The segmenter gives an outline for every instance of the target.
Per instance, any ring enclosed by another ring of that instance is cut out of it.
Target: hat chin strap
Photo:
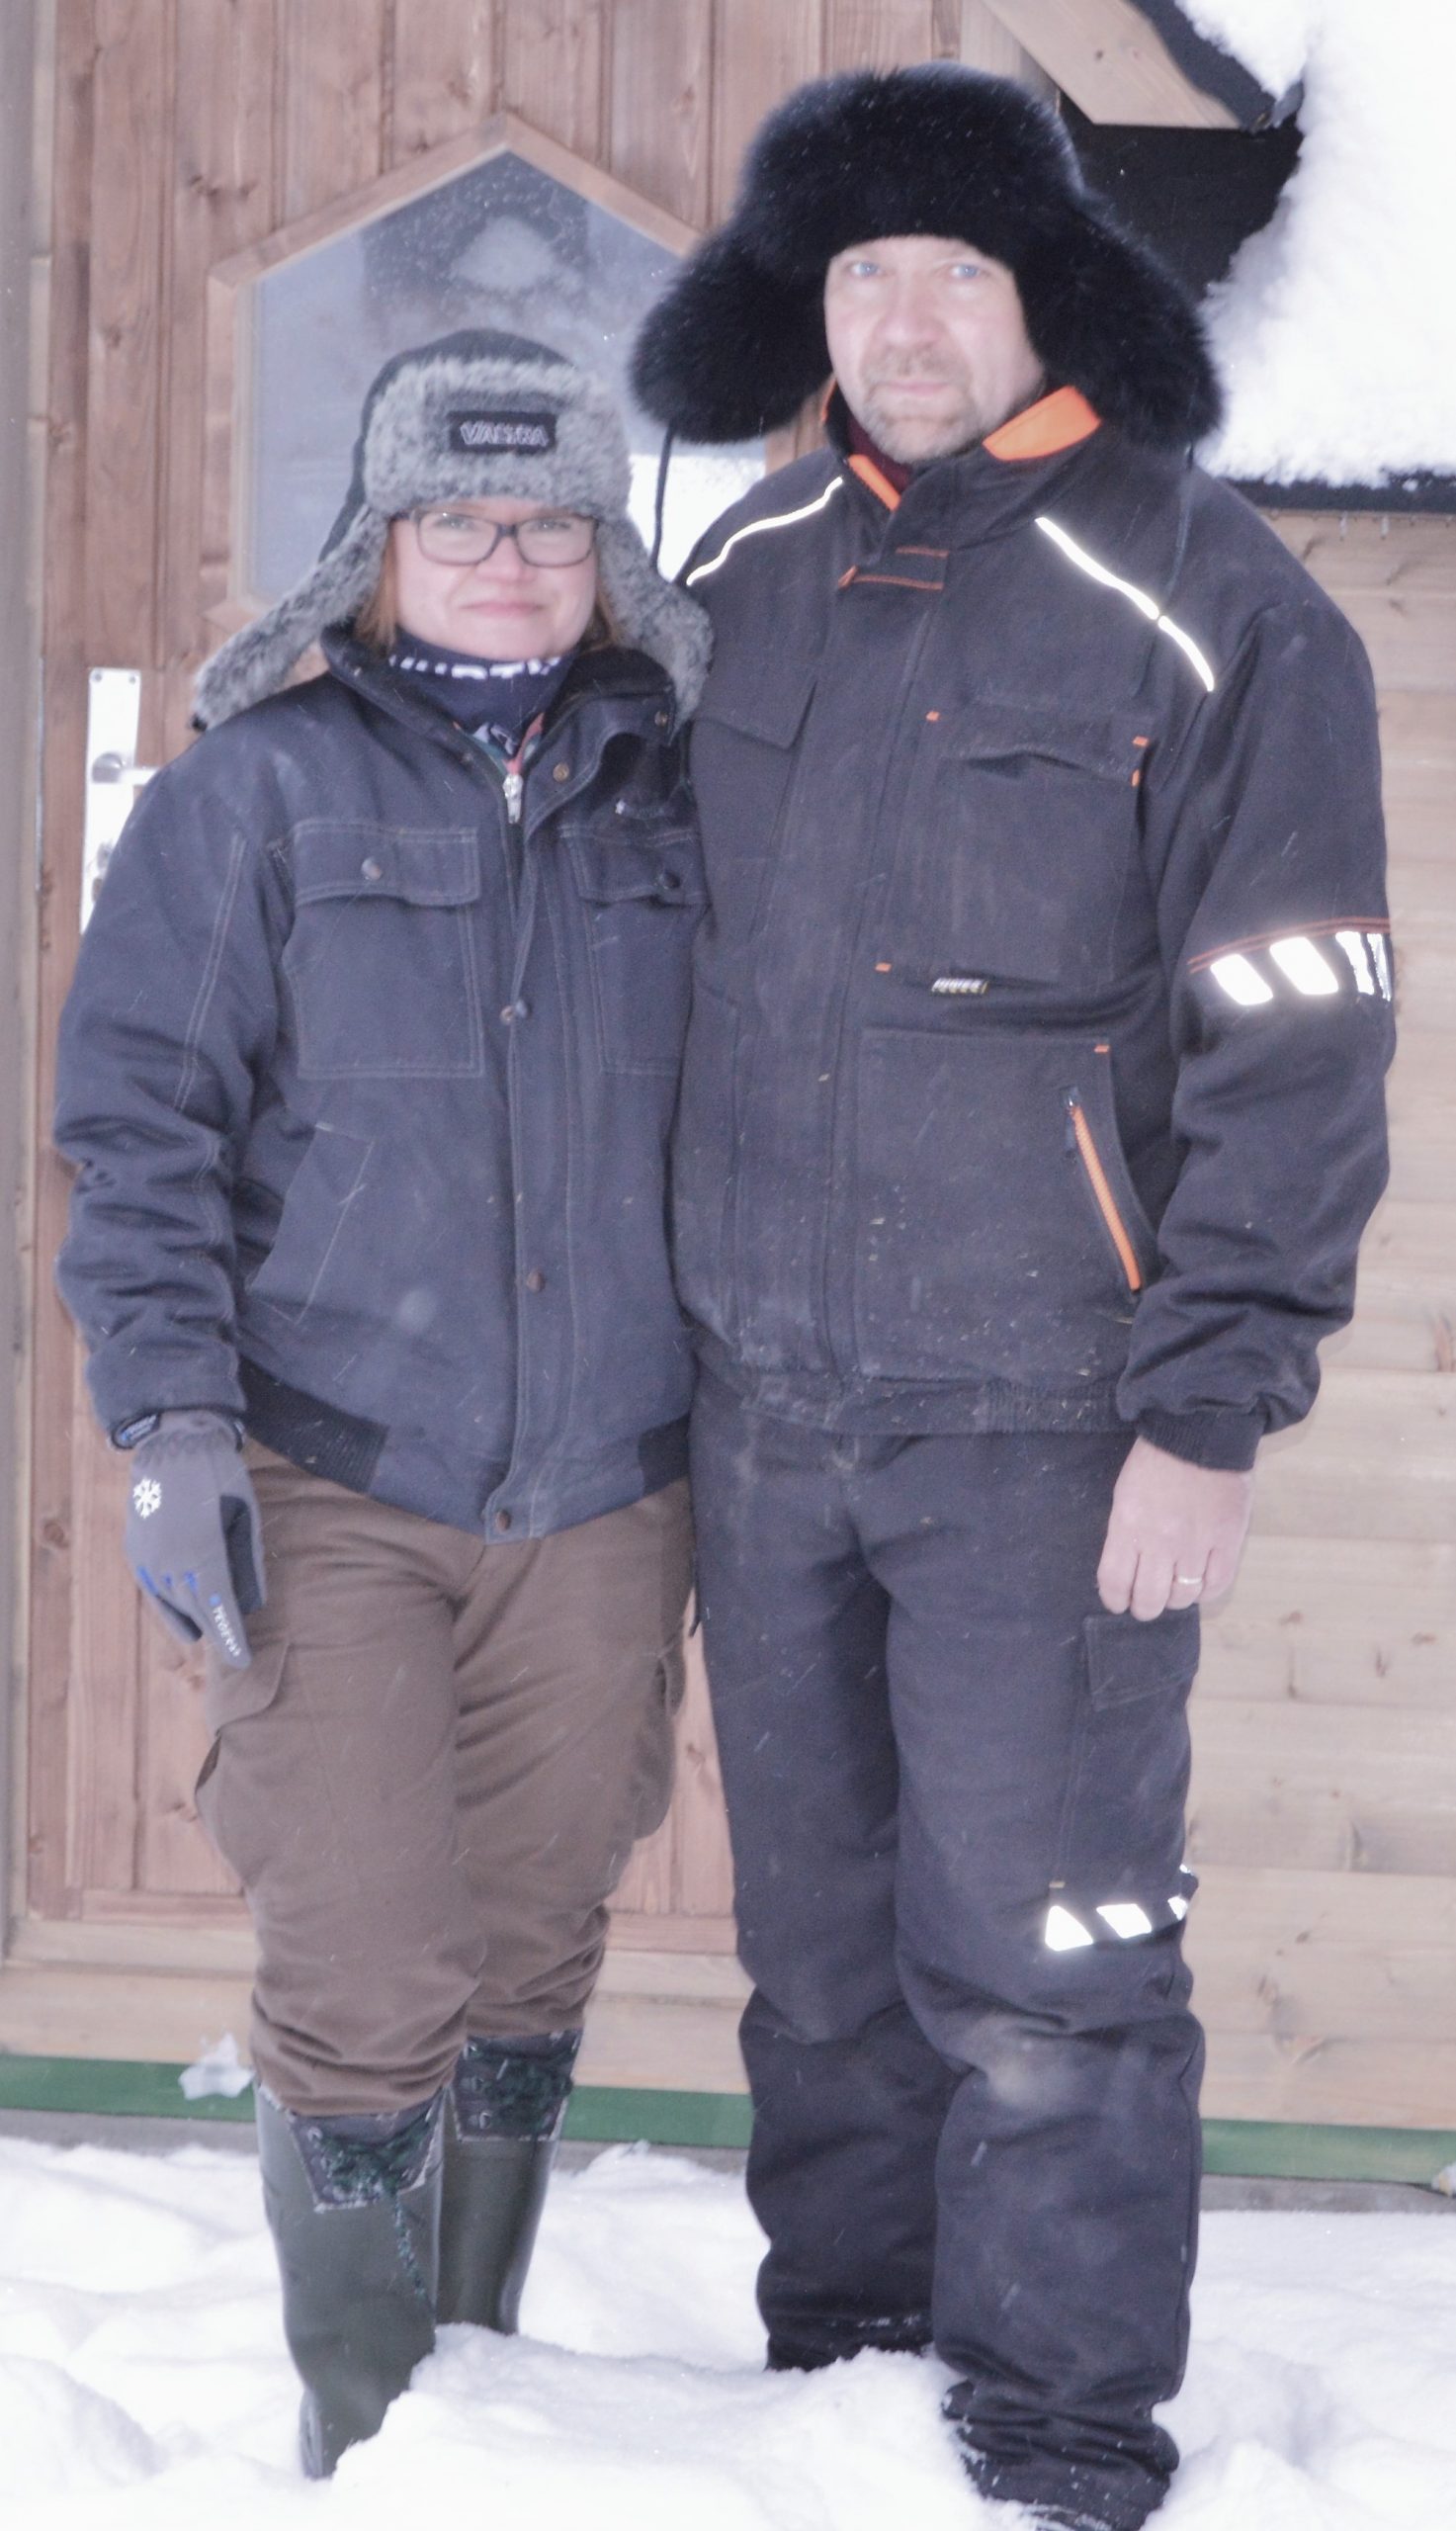
[[[653,519],[653,537],[649,559],[654,569],[658,568],[663,532],[668,472],[674,441],[677,435],[670,425],[664,431],[656,473]]]

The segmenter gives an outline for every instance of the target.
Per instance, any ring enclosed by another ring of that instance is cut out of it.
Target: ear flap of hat
[[[1199,315],[1176,281],[1151,252],[1116,227],[1100,206],[1088,206],[1031,242],[1019,263],[1017,278],[1028,333],[1056,382],[1077,388],[1103,419],[1143,444],[1180,450],[1204,438],[1221,418],[1222,396]]]
[[[690,260],[645,320],[632,363],[634,392],[644,410],[687,440],[708,443],[746,441],[788,422],[830,373],[823,328],[821,276],[805,285],[775,280],[727,230],[707,241]]]
[[[712,637],[706,609],[686,592],[664,579],[652,565],[636,526],[626,517],[602,522],[598,530],[597,551],[601,586],[625,641],[647,654],[665,669],[673,684],[679,719],[690,716],[700,698],[711,653]]]
[[[346,534],[300,581],[258,620],[234,633],[201,671],[194,692],[194,721],[201,728],[210,728],[282,688],[300,656],[328,626],[350,622],[377,586],[389,523],[377,510],[360,508]]]

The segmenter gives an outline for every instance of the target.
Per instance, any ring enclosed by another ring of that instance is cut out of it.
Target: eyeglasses
[[[513,539],[523,562],[534,567],[562,567],[584,562],[593,550],[597,523],[576,513],[546,513],[506,526],[448,505],[434,505],[410,513],[420,552],[426,559],[448,565],[470,566],[489,559],[503,539]]]

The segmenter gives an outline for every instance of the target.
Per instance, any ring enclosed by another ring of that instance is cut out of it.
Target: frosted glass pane
[[[262,599],[277,596],[308,569],[342,500],[362,398],[379,368],[395,352],[459,328],[493,325],[541,339],[606,380],[624,408],[633,458],[633,512],[649,542],[660,432],[632,401],[624,374],[638,326],[676,267],[672,252],[508,151],[349,234],[265,274],[254,287],[246,546],[249,589]],[[675,448],[670,472],[662,562],[672,571],[723,507],[762,472],[762,447],[757,443],[729,451]]]

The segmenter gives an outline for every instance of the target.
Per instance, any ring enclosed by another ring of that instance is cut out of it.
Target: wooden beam
[[[1099,123],[1238,130],[1238,119],[1221,101],[1193,85],[1132,0],[982,0],[984,4],[1089,119]]]
[[[0,2052],[189,2062],[205,2042],[230,2031],[246,2054],[251,1989],[238,1943],[219,1943],[212,1961],[195,1933],[188,1942],[193,1964],[184,1972],[157,1969],[146,1942],[137,1939],[129,1955],[118,1944],[105,1964],[59,1958],[9,1959],[0,1967]],[[610,1961],[588,2011],[579,2078],[588,2082],[639,2088],[739,2093],[746,2088],[736,2037],[746,1984],[732,1961],[640,1954]],[[46,1949],[58,1954],[57,1927]]]

